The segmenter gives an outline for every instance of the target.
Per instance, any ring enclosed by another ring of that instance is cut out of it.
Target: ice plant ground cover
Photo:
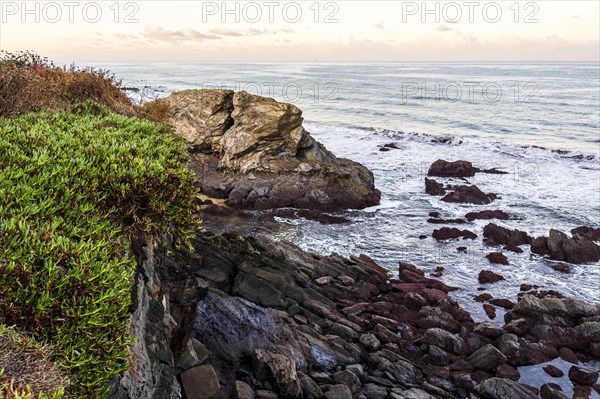
[[[64,390],[68,397],[97,397],[105,390],[108,382],[127,367],[128,346],[131,341],[128,331],[131,283],[135,260],[129,251],[131,241],[144,236],[175,236],[182,244],[199,227],[194,204],[197,192],[193,185],[193,175],[186,166],[187,155],[185,143],[170,133],[166,127],[146,120],[119,115],[88,101],[57,113],[42,110],[12,119],[0,118],[0,336],[22,334],[41,347],[47,348],[53,362],[61,367],[68,383]],[[0,376],[0,396],[28,397],[27,385],[36,386],[32,375],[8,375],[6,369]],[[41,392],[30,391],[30,397],[37,397]],[[49,398],[57,392],[47,392]]]

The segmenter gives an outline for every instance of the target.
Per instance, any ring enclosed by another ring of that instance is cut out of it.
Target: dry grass
[[[118,113],[129,116],[136,115],[132,102],[123,92],[120,88],[120,82],[116,80],[114,76],[106,70],[89,68],[81,69],[74,66],[61,68],[48,61],[28,52],[22,52],[14,54],[4,53],[0,54],[0,117],[15,117],[44,108],[54,111],[62,109],[85,100],[92,100]]]
[[[136,108],[139,116],[157,123],[167,123],[172,114],[171,108],[169,106],[164,100],[155,100],[157,101],[147,102],[140,106]]]
[[[10,329],[6,329],[4,333],[0,330],[0,370],[4,370],[0,380],[0,397],[16,393],[22,394],[26,391],[30,392],[33,398],[42,392],[50,396],[65,388],[69,383],[68,374],[51,361],[53,354],[50,350],[41,348],[30,338],[16,333]],[[1,392],[3,387],[14,392]]]

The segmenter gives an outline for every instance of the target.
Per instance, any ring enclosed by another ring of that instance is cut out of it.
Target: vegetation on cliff
[[[63,387],[67,397],[99,397],[106,388],[108,382],[127,367],[129,338],[128,327],[132,275],[136,261],[129,253],[129,242],[140,235],[171,235],[183,242],[198,228],[195,205],[197,190],[194,186],[192,172],[186,167],[187,155],[185,143],[171,134],[165,126],[145,120],[112,113],[129,104],[111,79],[91,71],[62,73],[35,57],[18,60],[0,60],[0,212],[0,397],[60,397]],[[30,371],[26,368],[10,369],[23,353],[36,353],[44,362]],[[40,385],[35,373],[58,364],[54,384]],[[91,85],[77,96],[74,87],[82,88],[86,81]],[[44,99],[46,90],[55,91],[51,99]],[[70,73],[71,82],[63,80]],[[50,109],[31,112],[39,108]]]

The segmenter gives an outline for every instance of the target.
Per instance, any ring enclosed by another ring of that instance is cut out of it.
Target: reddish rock
[[[565,394],[560,388],[557,384],[550,384],[548,383],[541,386],[540,395],[542,399],[570,399],[570,397]]]
[[[509,263],[508,259],[506,256],[499,252],[493,252],[486,255],[486,257],[491,263],[497,264],[508,265]]]
[[[484,235],[484,242],[488,245],[494,246],[497,245],[501,245],[508,250],[515,252],[523,252],[517,246],[527,244],[531,244],[532,238],[527,233],[515,229],[511,230],[497,225],[492,222],[484,227],[483,233]]]
[[[519,371],[515,368],[507,364],[502,364],[497,367],[496,372],[496,376],[499,378],[506,378],[514,381],[518,381],[520,379],[520,375]]]
[[[480,294],[474,297],[474,300],[478,302],[484,302],[488,301],[494,297],[491,294],[487,293],[482,293],[484,294]]]
[[[591,388],[588,386],[583,386],[576,385],[573,389],[573,395],[571,399],[590,399],[591,395]]]
[[[505,220],[509,220],[509,215],[503,211],[499,210],[486,210],[478,212],[470,212],[465,215],[468,221],[479,220],[488,220],[492,219]]]
[[[496,312],[495,307],[489,304],[485,304],[484,303],[483,308],[487,316],[491,319],[495,319],[496,315]]]
[[[439,241],[454,239],[462,237],[464,239],[473,239],[478,238],[476,234],[468,230],[460,230],[456,228],[442,227],[444,228],[433,230],[432,237]]]
[[[493,299],[489,301],[491,304],[507,309],[511,309],[514,307],[514,303],[511,301],[507,299]]]
[[[578,358],[572,350],[564,347],[559,349],[559,355],[561,359],[567,362],[574,364],[578,364],[579,362]]]
[[[415,293],[422,292],[425,287],[425,285],[421,283],[398,283],[396,284],[392,284],[391,287],[392,289],[400,291],[406,293]]]
[[[464,224],[467,222],[463,219],[439,219],[429,218],[426,222],[433,224]]]
[[[549,252],[547,241],[547,237],[538,237],[534,239],[533,238],[531,245],[531,252],[536,254],[543,255],[550,255],[550,250]]]
[[[560,369],[552,365],[548,365],[543,368],[543,369],[547,374],[553,377],[560,377],[564,376],[564,372]]]
[[[506,279],[502,276],[489,270],[482,270],[479,274],[478,279],[479,283],[483,284],[494,283],[498,282],[499,281],[504,280]]]
[[[590,386],[596,383],[599,375],[598,371],[593,370],[584,368],[577,366],[572,366],[569,370],[569,379],[573,382],[580,385]]]
[[[317,210],[307,209],[302,209],[298,211],[298,216],[306,219],[311,220],[317,221],[322,224],[335,224],[348,223],[351,221],[346,218],[338,216],[333,216]]]

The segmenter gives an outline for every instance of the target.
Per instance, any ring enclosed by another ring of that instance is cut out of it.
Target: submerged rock
[[[228,206],[256,209],[292,207],[329,211],[348,208],[363,208],[378,204],[380,199],[380,192],[375,189],[373,174],[363,166],[355,162],[336,157],[312,137],[302,126],[302,112],[293,105],[278,102],[272,99],[228,90],[188,90],[173,94],[164,100],[170,106],[172,113],[169,122],[174,127],[176,132],[187,140],[192,156],[191,168],[195,171],[202,190],[208,196],[225,199]]]

